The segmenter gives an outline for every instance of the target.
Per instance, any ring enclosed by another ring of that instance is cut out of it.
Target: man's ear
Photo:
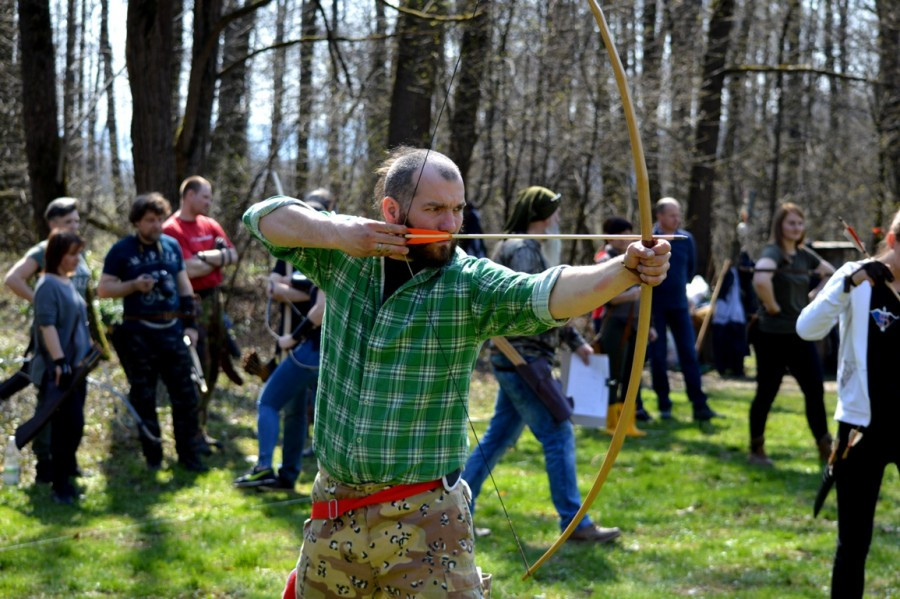
[[[382,211],[385,222],[392,224],[402,224],[400,205],[398,201],[388,195],[382,199]]]

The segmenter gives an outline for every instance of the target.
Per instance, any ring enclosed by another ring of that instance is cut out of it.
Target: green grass
[[[477,541],[478,563],[493,576],[493,597],[821,597],[827,593],[835,538],[835,502],[832,494],[818,520],[811,517],[811,506],[820,478],[814,447],[792,379],[770,417],[768,450],[778,466],[770,471],[746,465],[747,411],[754,385],[722,382],[710,374],[705,379],[714,408],[727,416],[705,432],[689,422],[690,411],[683,394],[674,394],[676,421],[650,423],[646,439],[628,439],[606,485],[590,513],[598,523],[622,527],[623,537],[612,547],[567,543],[530,581],[522,581],[523,561],[489,481],[479,499],[476,523],[494,533]],[[196,477],[174,467],[169,408],[161,401],[166,458],[164,470],[153,474],[144,468],[135,435],[115,398],[90,388],[85,437],[78,455],[86,494],[77,510],[52,504],[48,487],[33,485],[33,457],[26,449],[22,485],[0,491],[0,597],[87,596],[144,597],[279,597],[285,576],[298,556],[303,521],[308,515],[313,462],[306,461],[299,494],[246,492],[231,488],[231,480],[248,468],[255,453],[255,383],[239,388],[225,385],[214,405],[211,433],[225,442],[225,450],[209,460],[212,470]],[[533,562],[558,535],[557,518],[550,502],[540,446],[527,431],[496,469],[495,477],[528,561]],[[900,487],[896,470],[890,470],[885,478],[867,570],[867,595],[885,597],[900,595]],[[579,482],[583,493],[589,489],[610,440],[606,434],[578,427],[577,437]],[[484,433],[496,385],[490,375],[478,375],[473,388],[472,411],[479,434]],[[0,406],[0,433],[10,434],[18,422],[34,408],[32,390]],[[19,353],[25,315],[9,315],[0,326],[0,358],[7,359]],[[112,363],[95,374],[125,389],[124,377]],[[654,405],[653,392],[644,391],[649,407]],[[830,412],[834,402],[833,390],[828,394]]]

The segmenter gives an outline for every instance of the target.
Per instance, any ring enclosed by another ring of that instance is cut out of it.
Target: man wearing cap
[[[243,217],[245,225],[273,255],[290,261],[329,295],[323,323],[314,443],[319,469],[312,491],[312,515],[304,524],[303,545],[296,572],[296,596],[419,596],[427,589],[429,596],[482,597],[481,582],[475,566],[474,541],[467,485],[459,484],[459,472],[467,455],[467,395],[474,365],[484,340],[499,335],[535,335],[586,312],[641,280],[655,286],[666,276],[669,245],[660,239],[651,249],[633,243],[622,259],[584,267],[555,267],[537,275],[520,274],[487,260],[465,256],[452,239],[408,245],[409,226],[457,234],[462,224],[466,193],[458,167],[443,154],[425,149],[397,147],[379,169],[374,196],[382,221],[316,211],[292,198],[276,197],[250,207]]]
[[[561,530],[567,527],[582,503],[576,480],[574,428],[570,420],[556,421],[546,406],[517,371],[515,365],[495,346],[490,356],[494,372],[500,386],[492,419],[478,447],[474,448],[465,465],[462,476],[472,490],[472,508],[486,478],[508,448],[514,445],[526,424],[542,445],[552,500],[558,514]],[[557,227],[561,195],[541,186],[533,186],[519,192],[513,211],[505,227],[507,233],[544,234]],[[558,347],[562,341],[587,364],[593,349],[572,326],[566,325],[534,335],[509,337],[509,342],[528,363],[543,357],[552,363]],[[536,275],[547,270],[547,263],[539,242],[532,239],[508,239],[499,244],[493,254],[494,261],[515,271]],[[570,537],[577,541],[610,542],[620,535],[620,529],[599,527],[586,515]]]
[[[44,267],[44,257],[48,240],[42,240],[28,250],[24,256],[11,267],[5,276],[4,283],[16,295],[32,304],[34,296],[33,283]],[[80,219],[78,211],[78,199],[69,197],[60,197],[50,202],[44,212],[45,219],[51,230],[60,229],[77,233],[80,226]],[[36,470],[36,482],[51,482],[52,468],[52,460],[50,450],[50,427],[48,423],[33,441],[32,447],[37,459]],[[28,386],[30,379],[27,371],[31,362],[27,362],[23,368],[0,385],[0,398],[5,399]],[[75,272],[71,277],[72,284],[82,297],[90,302],[89,287],[91,279],[91,272],[82,253]],[[94,311],[88,311],[91,322],[92,335],[97,337],[96,328],[100,325],[94,319]],[[38,389],[37,406],[42,405],[44,398],[43,393]],[[29,345],[29,354],[33,346],[33,338]]]

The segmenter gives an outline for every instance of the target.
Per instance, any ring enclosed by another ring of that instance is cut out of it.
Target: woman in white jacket
[[[900,288],[900,211],[894,219],[886,240],[887,250],[874,260],[847,263],[834,274],[820,293],[801,313],[796,324],[797,333],[804,339],[814,340],[823,338],[838,321],[840,325],[840,341],[838,365],[838,401],[835,418],[838,422],[838,440],[833,458],[838,510],[838,540],[832,575],[832,597],[850,598],[863,596],[866,558],[872,538],[875,508],[885,468],[892,462],[900,469],[900,437],[897,433],[897,425],[900,420],[900,400],[896,386],[897,350],[900,345],[900,303],[895,290]],[[851,437],[855,442],[848,451],[848,441]]]

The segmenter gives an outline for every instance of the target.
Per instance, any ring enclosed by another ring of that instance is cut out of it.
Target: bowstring
[[[463,398],[456,380],[452,378],[452,383],[456,396],[464,411],[469,427],[476,442],[477,449],[488,468],[488,474],[506,520],[526,569],[530,568],[527,557],[495,479],[471,417],[468,404]],[[462,52],[461,47],[449,79],[445,93],[429,142],[411,197],[405,216],[403,225],[407,227],[409,214],[412,206],[431,151],[433,147],[436,136],[441,120],[449,99],[450,92],[462,58]],[[426,318],[433,337],[437,344],[442,359],[448,371],[451,367],[431,314],[426,310]],[[481,0],[476,0],[470,18],[474,20]],[[408,268],[412,279],[416,275],[409,261],[404,261]],[[473,537],[474,535],[474,516],[473,518]]]

